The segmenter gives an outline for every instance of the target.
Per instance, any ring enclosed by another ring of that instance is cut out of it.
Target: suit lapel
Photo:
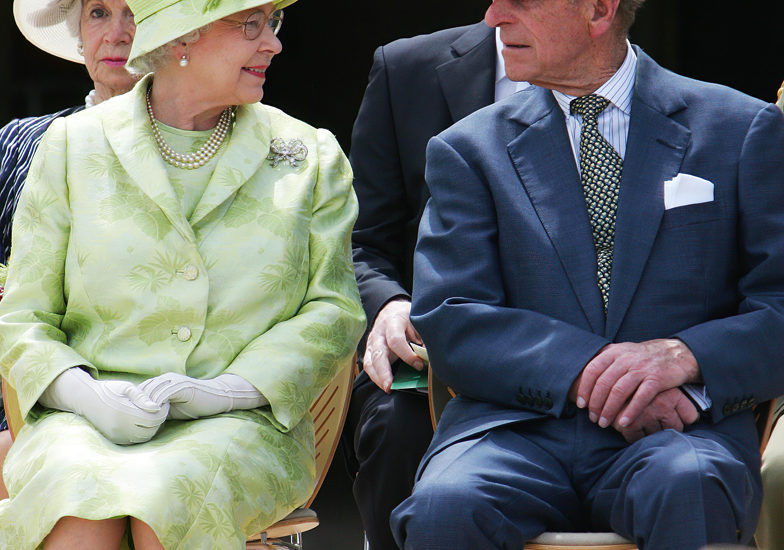
[[[153,139],[147,112],[145,94],[152,76],[148,75],[137,83],[131,92],[114,100],[113,108],[102,110],[102,122],[106,138],[116,157],[135,185],[143,191],[163,212],[174,228],[185,238],[192,242],[196,241],[191,227],[184,215],[181,206],[169,181],[164,164]]]
[[[481,22],[472,27],[451,44],[452,51],[455,58],[437,67],[436,72],[453,121],[457,121],[477,110],[494,102],[495,62],[496,51],[494,36],[494,29]]]
[[[266,160],[271,140],[269,116],[259,105],[241,105],[237,109],[236,121],[222,155],[204,192],[191,217],[191,225],[195,227],[208,215],[222,204],[256,173]]]
[[[508,145],[508,152],[520,179],[541,222],[558,255],[588,322],[594,332],[601,335],[604,331],[604,317],[601,296],[596,283],[596,258],[585,201],[565,124],[563,113],[558,107],[550,91],[532,87],[526,94],[517,116],[527,128]]]
[[[629,133],[621,183],[615,233],[613,266],[605,336],[612,340],[616,336],[636,290],[655,241],[664,211],[663,183],[678,174],[690,141],[690,131],[670,118],[671,114],[686,107],[683,99],[668,90],[678,88],[664,84],[669,75],[638,49],[638,63],[635,90],[632,102]]]

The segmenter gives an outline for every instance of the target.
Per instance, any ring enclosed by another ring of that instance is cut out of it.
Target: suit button
[[[197,267],[189,263],[182,271],[183,278],[189,281],[192,281],[198,278],[199,274],[199,271]]]
[[[184,342],[188,341],[191,338],[192,334],[191,330],[186,326],[182,326],[176,331],[176,335],[179,341]]]

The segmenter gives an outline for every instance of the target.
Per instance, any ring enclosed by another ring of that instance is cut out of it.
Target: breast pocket
[[[719,201],[712,201],[703,203],[687,205],[673,208],[665,211],[662,221],[661,229],[665,229],[704,223],[721,219],[724,215],[724,211],[723,204]]]

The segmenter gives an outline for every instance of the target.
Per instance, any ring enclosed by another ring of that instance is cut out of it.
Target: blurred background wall
[[[285,48],[269,68],[264,101],[314,125],[328,128],[336,134],[345,149],[349,150],[351,129],[365,86],[374,48],[391,40],[478,21],[483,17],[489,0],[425,0],[407,3],[372,0],[335,2],[302,0],[286,10],[286,20],[280,36]],[[769,101],[774,100],[776,91],[784,78],[784,20],[781,0],[741,3],[718,0],[647,0],[632,31],[632,41],[638,44],[663,66],[694,78],[722,83]],[[91,85],[84,67],[48,56],[27,43],[13,23],[12,0],[0,0],[0,125],[15,117],[43,114],[81,103]]]

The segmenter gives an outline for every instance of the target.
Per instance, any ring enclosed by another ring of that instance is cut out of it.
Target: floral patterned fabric
[[[275,109],[257,104],[239,107],[231,137],[190,220],[185,218],[152,137],[145,109],[146,77],[129,93],[52,124],[39,148],[17,209],[5,296],[0,303],[0,372],[16,388],[25,425],[5,461],[4,474],[11,498],[0,502],[0,548],[35,549],[60,517],[68,515],[94,519],[131,515],[151,525],[166,548],[243,548],[245,536],[266,527],[306,500],[315,484],[313,428],[308,406],[353,352],[365,325],[350,258],[350,232],[357,210],[348,162],[330,132],[313,129]],[[168,421],[151,442],[125,447],[111,444],[76,414],[44,410],[36,399],[60,372],[80,364],[98,378],[140,381],[170,371],[208,379],[225,372],[238,374],[255,385],[270,402],[270,406],[188,422]],[[266,158],[273,137],[302,140],[310,152],[296,168],[284,162],[273,168]]]

